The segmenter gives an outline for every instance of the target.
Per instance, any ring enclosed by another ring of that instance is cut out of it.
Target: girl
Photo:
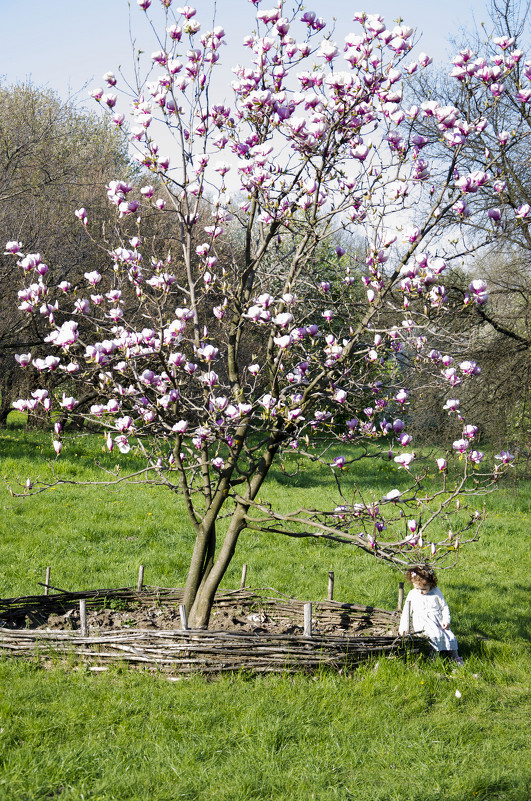
[[[450,617],[449,608],[442,593],[437,587],[437,577],[433,568],[428,565],[420,565],[406,571],[406,579],[413,585],[413,589],[409,592],[404,605],[399,627],[399,635],[421,632],[427,636],[434,651],[439,652],[449,652],[452,657],[460,666],[464,661],[459,657],[457,641],[450,629]]]

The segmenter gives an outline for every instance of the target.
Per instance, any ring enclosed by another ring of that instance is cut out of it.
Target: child
[[[450,629],[450,617],[449,608],[442,593],[437,587],[437,577],[433,568],[428,565],[420,565],[406,571],[406,578],[413,586],[406,599],[399,626],[399,634],[404,635],[410,633],[423,633],[428,637],[432,648],[438,652],[450,652],[451,657],[460,665],[464,664],[458,653],[458,645],[455,636]]]

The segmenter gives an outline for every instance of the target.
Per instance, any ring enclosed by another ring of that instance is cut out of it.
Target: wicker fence
[[[92,631],[80,618],[79,608],[91,611],[112,607],[138,609],[144,607],[179,608],[183,595],[183,589],[149,588],[139,590],[120,588],[77,592],[65,592],[0,600],[0,656],[24,658],[37,658],[44,662],[68,659],[88,664],[91,670],[100,670],[117,663],[144,667],[173,674],[210,673],[238,670],[258,672],[312,671],[319,668],[346,669],[373,655],[399,655],[426,650],[426,639],[417,637],[397,638],[398,613],[360,605],[326,601],[314,604],[311,613],[311,634],[303,626],[308,605],[270,590],[239,590],[218,595],[215,600],[211,625],[215,630],[190,630],[184,627],[157,631],[138,628],[122,630]],[[235,606],[261,620],[267,616],[291,624],[293,633],[285,634],[270,633],[260,628],[254,632],[215,631],[216,616]],[[46,620],[52,615],[64,615],[71,630],[52,631],[46,628]],[[331,630],[345,632],[344,636],[329,634]]]

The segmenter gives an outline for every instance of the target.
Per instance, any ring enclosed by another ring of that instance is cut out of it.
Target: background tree
[[[81,202],[91,213],[95,232],[114,227],[114,220],[104,199],[106,176],[117,171],[127,176],[131,174],[126,144],[112,123],[105,117],[76,107],[73,101],[64,102],[52,91],[27,84],[0,87],[0,233],[4,241],[15,238],[23,240],[31,252],[53,253],[56,266],[56,279],[74,282],[89,269],[107,269],[107,254],[101,245],[85,236],[72,212],[75,202]],[[0,255],[0,425],[4,424],[12,402],[21,388],[13,357],[14,349],[38,347],[45,330],[39,317],[28,320],[19,308],[21,302],[12,275],[13,265],[4,255]]]
[[[112,271],[87,271],[75,295],[41,267],[41,258],[13,240],[6,247],[17,259],[29,305],[46,296],[49,352],[45,359],[18,353],[18,360],[39,374],[61,370],[72,379],[72,393],[56,399],[44,390],[14,404],[21,411],[43,406],[98,421],[110,450],[138,449],[147,461],[140,477],[180,493],[196,536],[184,595],[192,626],[207,624],[214,594],[228,566],[243,528],[345,541],[395,565],[455,557],[461,544],[474,536],[481,514],[460,511],[460,497],[486,491],[512,457],[503,451],[497,469],[481,471],[484,456],[474,445],[476,430],[454,390],[478,372],[468,358],[452,366],[451,350],[461,345],[448,321],[446,292],[441,279],[447,264],[434,249],[443,221],[453,213],[454,174],[479,132],[459,113],[448,122],[443,177],[433,191],[416,144],[402,140],[400,128],[406,117],[421,113],[404,107],[400,79],[414,31],[403,24],[389,30],[378,15],[356,14],[357,32],[348,35],[343,53],[326,34],[324,21],[298,4],[289,16],[287,3],[257,14],[257,31],[246,39],[251,61],[234,69],[233,102],[214,102],[209,87],[226,33],[220,25],[204,32],[191,6],[177,9],[163,1],[164,19],[148,73],[131,97],[131,141],[140,164],[158,180],[136,190],[132,183],[119,178],[108,183],[107,194],[125,228],[123,238],[108,247]],[[267,503],[265,481],[272,464],[291,453],[301,470],[306,459],[319,460],[337,476],[337,495],[318,508],[281,513]],[[422,383],[445,386],[444,411],[456,418],[459,435],[449,450],[455,455],[455,470],[442,455],[437,462],[416,457],[404,420],[415,418],[415,393],[407,390],[422,365]],[[348,464],[366,458],[391,458],[410,478],[405,492],[392,487],[383,497],[369,496],[349,481]],[[181,257],[166,249],[157,255],[143,236],[142,216],[157,210],[173,219]],[[92,93],[120,126],[125,117],[117,111],[116,78],[109,72],[106,87]],[[339,233],[366,241],[365,259],[353,262],[333,246]],[[470,284],[470,303],[484,304],[487,295],[480,281]],[[174,149],[170,160],[155,139],[158,123]],[[99,395],[86,414],[79,400],[86,391]],[[412,207],[425,210],[419,225],[410,225]],[[90,215],[81,207],[76,213],[82,225],[90,230]],[[63,436],[60,424],[55,429],[54,449],[60,454]],[[341,444],[342,454],[330,456],[332,442]],[[137,479],[139,475],[114,478],[114,484]],[[55,467],[57,484],[63,482],[59,461]],[[425,57],[406,71],[428,65]],[[138,227],[135,237],[128,228],[132,219]],[[138,2],[147,14],[151,0]]]
[[[456,260],[457,268],[446,282],[448,291],[454,295],[456,310],[461,306],[471,278],[481,277],[487,281],[490,299],[489,305],[475,305],[475,316],[461,315],[461,331],[470,343],[471,354],[481,365],[483,371],[474,386],[473,409],[482,430],[491,442],[519,444],[525,450],[529,440],[528,385],[531,332],[529,325],[531,246],[531,171],[529,157],[531,138],[531,62],[523,55],[529,41],[529,4],[510,0],[493,0],[483,27],[460,42],[451,75],[426,76],[421,73],[409,86],[415,100],[426,110],[435,103],[440,111],[419,115],[409,122],[409,136],[431,160],[434,179],[440,179],[440,170],[445,170],[446,139],[454,134],[446,128],[454,115],[466,115],[475,123],[476,135],[472,141],[462,133],[455,146],[462,151],[449,198],[453,203],[453,219],[450,215],[441,228],[448,238],[459,241],[461,252]]]

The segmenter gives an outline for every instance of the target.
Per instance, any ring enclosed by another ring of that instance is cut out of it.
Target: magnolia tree
[[[480,371],[465,355],[452,359],[467,344],[451,335],[442,276],[451,255],[448,239],[434,247],[442,220],[453,212],[447,198],[461,154],[483,129],[483,121],[445,114],[428,102],[425,108],[403,108],[401,78],[429,64],[427,55],[411,62],[412,29],[403,25],[388,29],[380,16],[357,13],[343,47],[334,43],[322,18],[279,0],[273,9],[257,11],[257,31],[245,39],[249,64],[235,67],[231,99],[217,102],[212,87],[226,34],[221,25],[205,30],[192,7],[174,8],[169,0],[150,10],[151,0],[138,0],[143,13],[164,12],[164,20],[147,76],[130,95],[131,105],[119,111],[118,81],[113,73],[106,74],[107,89],[92,93],[130,140],[148,179],[138,193],[118,176],[108,184],[108,196],[127,235],[106,246],[113,267],[112,282],[91,270],[80,284],[54,283],[54,270],[16,241],[8,244],[25,281],[20,307],[29,314],[42,314],[50,324],[47,354],[17,354],[19,364],[37,372],[63,370],[71,377],[71,392],[55,398],[40,390],[14,404],[20,411],[38,406],[97,422],[109,450],[142,453],[146,464],[140,475],[113,477],[109,483],[147,480],[179,493],[196,536],[184,595],[191,624],[206,626],[214,595],[244,529],[326,538],[347,543],[397,565],[455,557],[461,544],[475,536],[482,514],[459,510],[461,496],[486,492],[513,457],[503,451],[490,469],[476,446],[478,428],[461,407],[457,388]],[[273,464],[288,453],[301,470],[305,460],[318,460],[336,476],[337,498],[325,498],[321,509],[303,508],[281,513],[268,504],[264,483]],[[437,457],[416,458],[407,428],[415,413],[415,400],[407,386],[420,366],[428,380],[447,387],[442,413],[456,418],[456,440]],[[412,115],[439,115],[444,129],[446,179],[433,189],[419,138],[403,139],[400,128]],[[408,475],[400,490],[391,484],[383,497],[360,492],[347,469],[352,462],[379,457],[393,461]],[[153,253],[141,230],[146,213],[173,214],[175,240],[165,253]],[[358,262],[343,252],[350,235],[364,242],[364,256]],[[483,282],[473,280],[466,303],[484,304],[487,299]],[[63,446],[64,428],[56,422],[53,443],[58,459]],[[75,213],[90,235],[90,220],[83,208]],[[28,483],[29,493],[47,487]]]

